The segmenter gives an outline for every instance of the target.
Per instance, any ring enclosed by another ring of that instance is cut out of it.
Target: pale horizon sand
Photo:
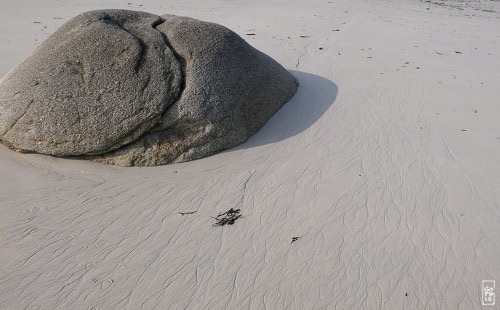
[[[229,1],[222,0],[118,1],[2,0],[0,4],[0,76],[4,76],[68,19],[90,9],[116,8],[188,16],[224,25],[287,68],[301,83],[296,95],[246,144],[202,160],[159,167],[127,168],[33,154],[18,154],[0,144],[0,309],[481,309],[481,280],[500,280],[500,1],[323,0]],[[213,227],[215,216],[232,208],[241,210],[242,217],[231,226]]]

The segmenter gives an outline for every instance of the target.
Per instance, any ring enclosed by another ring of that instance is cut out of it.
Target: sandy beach
[[[245,144],[202,160],[157,167],[121,167],[34,154],[19,154],[0,144],[0,309],[482,309],[498,309],[498,299],[495,306],[482,306],[482,280],[500,280],[500,1],[337,0],[272,0],[109,1],[47,0],[42,3],[32,0],[0,1],[0,6],[0,77],[4,75],[31,54],[36,47],[67,20],[87,10],[114,8],[187,16],[228,26],[254,47],[272,57],[293,74],[300,84],[296,95]],[[214,217],[232,208],[241,210],[242,217],[231,226],[214,227]]]

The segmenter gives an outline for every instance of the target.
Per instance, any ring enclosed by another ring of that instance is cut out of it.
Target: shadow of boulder
[[[320,76],[308,73],[296,71],[290,71],[299,82],[299,87],[294,97],[287,103],[267,122],[265,126],[245,143],[232,150],[242,149],[264,145],[288,139],[304,131],[317,121],[329,108],[335,101],[338,91],[336,84],[329,80]]]

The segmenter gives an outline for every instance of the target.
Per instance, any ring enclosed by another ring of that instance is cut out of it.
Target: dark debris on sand
[[[234,209],[232,208],[227,211],[223,213],[219,213],[214,219],[216,220],[216,223],[212,226],[216,227],[228,225],[233,225],[237,219],[241,218],[242,214],[240,213],[241,209]]]

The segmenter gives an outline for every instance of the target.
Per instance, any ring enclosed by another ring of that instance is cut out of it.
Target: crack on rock
[[[134,69],[135,73],[139,73],[144,64],[146,60],[146,56],[148,52],[149,49],[142,39],[136,36],[133,37],[138,41],[140,48],[140,53],[138,57],[139,58],[137,62],[134,67]],[[122,28],[126,31],[132,35],[133,35],[131,32],[124,28]]]
[[[149,74],[146,79],[146,83],[141,87],[140,92],[140,93],[144,93],[144,92],[149,86],[151,82],[151,77]]]
[[[32,98],[29,102],[28,106],[24,109],[24,111],[16,120],[5,132],[3,135],[4,136],[6,136],[11,129],[25,116],[28,111],[30,107],[34,101]],[[18,149],[17,147],[16,149]]]
[[[185,58],[179,54],[170,42],[166,34],[158,30],[157,27],[166,22],[166,20],[162,18],[159,22],[155,23],[152,24],[153,29],[154,29],[159,32],[162,36],[166,45],[171,51],[176,59],[179,63],[181,71],[181,84],[179,90],[179,94],[172,104],[176,102],[181,98],[186,86],[186,67],[187,62]]]
[[[156,28],[167,21],[160,17],[152,23],[151,27],[159,33],[162,37],[164,41],[166,46],[172,53],[179,64],[181,73],[179,91],[177,96],[173,99],[171,104],[160,114],[163,115],[168,112],[170,106],[174,104],[180,100],[185,89],[186,85],[186,62],[185,58],[180,55],[170,43],[167,36]],[[152,128],[146,131],[135,139],[126,144],[123,145],[118,148],[110,148],[106,151],[93,155],[100,155],[104,156],[109,153],[118,151],[123,150],[146,136],[151,133],[155,132],[154,128],[162,124],[158,124]],[[133,33],[124,27],[125,26],[120,25],[123,29],[133,36],[138,39],[141,44],[142,53],[141,54],[141,59],[146,59],[143,56],[147,51],[143,41],[139,38]],[[145,90],[149,84],[151,78],[149,76],[148,81],[141,91]],[[144,125],[145,121],[137,126],[136,129]],[[168,132],[169,129],[158,130]],[[133,160],[133,165],[135,165]]]
[[[175,49],[170,44],[166,35],[156,28],[167,21],[159,16],[156,20],[152,22],[150,26],[161,35],[166,46],[172,53],[179,64],[181,76],[180,79],[179,91],[176,97],[171,99],[170,105],[161,113],[156,117],[160,116],[159,120],[161,120],[161,116],[167,112],[170,106],[176,103],[180,98],[185,88],[185,59],[177,53]],[[102,20],[108,21],[118,25],[125,31],[135,38],[139,42],[141,50],[140,58],[133,70],[138,73],[146,60],[146,56],[149,48],[139,36],[132,30],[126,28],[124,24],[116,23],[118,22],[108,17],[109,18],[103,18]],[[116,149],[116,145],[111,146],[107,151],[104,151],[97,154],[86,154],[89,155],[100,155],[104,156],[111,153],[126,149],[128,147],[132,144],[140,141],[140,139],[144,138],[149,134],[153,132],[155,127],[162,124],[157,123],[157,124],[134,139]],[[151,76],[148,76],[147,82],[141,89],[141,93],[148,87],[151,81]],[[145,121],[137,125],[133,132],[142,127],[147,122],[152,120],[145,120]],[[173,77],[172,76],[168,82],[172,82]],[[135,165],[134,161],[132,164]]]
[[[103,17],[98,19],[97,21],[103,21],[104,23],[111,24],[117,26],[121,29],[129,34],[135,39],[136,39],[139,44],[140,49],[138,57],[139,58],[137,62],[134,67],[135,74],[139,72],[146,61],[146,57],[148,53],[149,49],[148,45],[144,41],[134,30],[127,28],[124,22],[113,17],[107,14]],[[157,23],[162,21],[162,18],[158,16],[157,20],[156,20],[150,25],[152,26]],[[156,30],[153,26],[152,28]]]

